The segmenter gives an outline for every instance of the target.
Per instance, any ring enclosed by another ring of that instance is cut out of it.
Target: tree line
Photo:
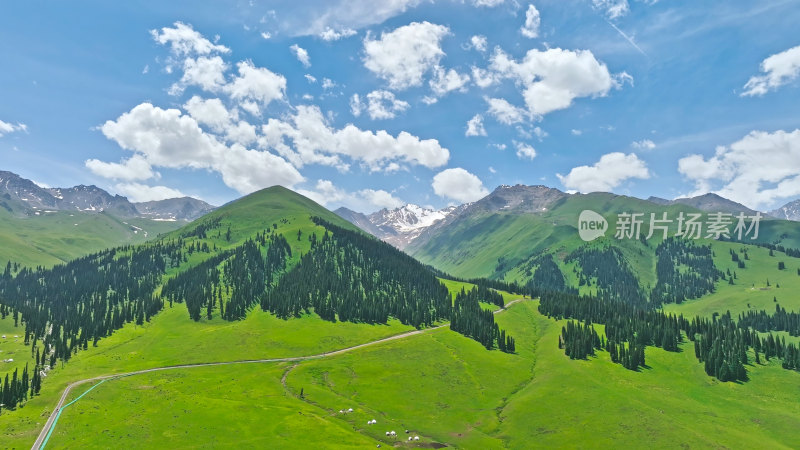
[[[164,300],[156,291],[167,269],[180,266],[185,263],[190,252],[211,250],[197,242],[178,238],[134,246],[123,246],[94,253],[47,269],[40,266],[34,269],[23,267],[14,275],[14,265],[8,265],[0,278],[0,314],[3,318],[12,315],[15,326],[24,326],[24,341],[35,355],[35,367],[27,382],[29,386],[25,390],[30,395],[36,395],[41,387],[41,373],[56,366],[57,361],[68,361],[77,352],[88,348],[89,344],[96,346],[99,340],[110,335],[128,323],[143,324],[164,307]],[[21,388],[22,376],[16,388],[12,376],[8,389],[19,402],[25,399]],[[6,408],[14,407],[15,402],[8,402]]]

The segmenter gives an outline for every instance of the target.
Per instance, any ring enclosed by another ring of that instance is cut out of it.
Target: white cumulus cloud
[[[353,94],[351,98],[349,103],[351,112],[354,117],[360,117],[361,113],[364,108],[364,105],[360,98],[359,94]]]
[[[679,160],[679,172],[694,183],[696,190],[692,195],[698,195],[712,191],[724,197],[741,203],[755,209],[772,205],[774,201],[798,197],[800,193],[800,128],[790,132],[780,130],[773,132],[753,131],[743,138],[727,146],[719,146],[712,157],[706,158],[698,154],[689,155]]]
[[[321,86],[324,90],[329,90],[337,86],[336,82],[328,78],[323,78],[323,80]]]
[[[514,141],[514,144],[517,150],[516,155],[521,159],[526,159],[533,160],[537,154],[535,149],[531,146],[522,142]]]
[[[319,37],[325,41],[334,41],[353,36],[353,35],[357,34],[356,30],[349,28],[345,28],[338,30],[329,27],[320,33],[319,32]]]
[[[488,112],[493,116],[501,123],[508,125],[514,124],[522,122],[526,119],[527,113],[525,109],[514,106],[506,100],[501,98],[489,98],[485,98],[489,106]]]
[[[22,123],[16,123],[16,124],[0,120],[0,138],[5,134],[13,133],[14,132],[23,131],[23,132],[27,131],[27,126]]]
[[[800,73],[800,45],[770,56],[762,61],[760,68],[763,75],[758,75],[751,77],[745,85],[741,96],[762,96],[771,90],[775,90],[797,78]]]
[[[169,91],[170,95],[180,95],[187,86],[195,85],[200,87],[204,90],[212,92],[218,91],[226,82],[224,73],[228,70],[228,66],[219,55],[210,57],[186,58],[183,65],[184,72],[180,81],[172,85]]]
[[[492,57],[491,69],[501,77],[514,80],[522,89],[522,94],[529,112],[536,116],[542,116],[553,111],[568,108],[576,98],[587,97],[601,97],[607,95],[611,89],[619,86],[619,78],[611,75],[606,65],[598,61],[589,49],[576,51],[553,48],[542,51],[535,49],[529,50],[521,61],[516,61],[498,47]],[[626,73],[622,77],[630,77]]]
[[[630,8],[627,0],[592,0],[593,6],[597,9],[603,11],[609,19],[615,19],[625,15],[629,12]]]
[[[528,8],[526,11],[526,17],[524,25],[519,29],[522,35],[528,38],[535,38],[539,36],[539,30],[541,22],[540,14],[537,8],[533,4],[529,4]]]
[[[284,76],[275,73],[265,68],[255,67],[251,61],[241,61],[237,65],[239,75],[224,87],[224,91],[228,93],[232,99],[244,102],[249,101],[256,102],[265,107],[272,101],[285,99],[286,81]]]
[[[305,180],[298,171],[284,159],[267,151],[246,149],[242,144],[225,145],[214,136],[203,131],[196,120],[176,109],[163,109],[143,102],[115,120],[108,120],[101,128],[102,133],[122,147],[139,155],[152,167],[204,169],[218,172],[226,185],[244,194],[266,187],[278,184],[291,187]]]
[[[652,150],[656,148],[656,145],[652,140],[648,139],[643,139],[641,140],[632,142],[631,146],[634,148],[642,150]]]
[[[222,131],[229,126],[232,120],[238,118],[235,113],[228,110],[221,100],[217,98],[205,99],[195,95],[186,102],[183,107],[198,123],[205,125],[218,132]]]
[[[470,38],[470,42],[469,46],[480,52],[485,52],[488,47],[488,41],[486,36],[480,35],[474,35]]]
[[[382,23],[388,19],[418,5],[422,0],[327,0],[317,7],[297,8],[297,12],[287,17],[283,24],[289,34],[294,35],[314,35],[322,37],[328,30],[336,30],[332,33],[344,33],[349,29],[359,29],[363,27]]]
[[[310,57],[306,49],[300,47],[296,44],[293,44],[290,49],[297,59],[301,62],[303,66],[307,68],[311,66]]]
[[[332,181],[321,179],[317,181],[314,189],[300,189],[298,192],[324,206],[341,205],[353,210],[363,212],[372,212],[384,208],[393,209],[404,205],[406,203],[385,190],[363,189],[353,192],[349,192],[334,185]]]
[[[172,52],[178,56],[199,55],[207,55],[213,53],[229,53],[230,49],[222,45],[218,45],[211,42],[200,33],[194,30],[191,25],[180,22],[175,22],[173,27],[164,27],[159,30],[151,30],[150,33],[154,40],[162,45],[169,45]]]
[[[619,152],[614,152],[603,155],[598,162],[591,166],[579,166],[572,169],[566,176],[559,174],[557,176],[563,185],[569,189],[573,189],[583,193],[596,192],[610,192],[624,181],[632,178],[645,179],[650,178],[650,173],[645,163],[634,153],[626,154]]]
[[[464,136],[487,136],[487,133],[484,127],[483,122],[483,116],[479,114],[475,114],[467,123],[467,128]]]
[[[471,69],[472,73],[472,78],[475,84],[476,85],[481,88],[484,89],[493,85],[500,81],[500,76],[490,70],[485,69],[473,66]]]
[[[364,66],[380,78],[386,80],[392,89],[400,90],[421,85],[425,74],[437,66],[444,55],[440,42],[449,32],[448,27],[426,22],[412,22],[412,23],[398,28],[390,32],[384,32],[379,39],[372,39],[369,34],[364,40]]]
[[[448,198],[463,203],[475,201],[486,196],[489,192],[485,187],[480,179],[475,175],[462,168],[451,168],[442,171],[434,176],[432,184],[434,191],[438,196]]]
[[[126,197],[133,202],[140,202],[155,201],[173,198],[186,197],[181,191],[164,186],[150,186],[139,183],[119,183],[114,186],[114,190],[118,193]]]
[[[92,173],[105,178],[130,181],[137,180],[146,180],[156,176],[147,160],[142,155],[137,154],[120,163],[109,163],[94,159],[85,160],[85,165]]]
[[[506,1],[504,0],[472,0],[473,5],[477,7],[495,7],[500,5],[504,3]]]
[[[456,70],[452,69],[447,70],[440,66],[436,66],[433,70],[433,75],[429,82],[432,91],[435,95],[440,97],[452,91],[458,90],[462,92],[466,91],[466,85],[470,79],[469,75],[465,74],[459,74]]]
[[[206,126],[214,132],[224,137],[228,142],[235,142],[245,145],[249,145],[256,141],[256,127],[249,123],[238,118],[238,110],[234,109],[228,110],[219,98],[203,99],[198,96],[193,96],[183,107],[198,123]]]
[[[409,103],[402,100],[397,99],[392,92],[384,90],[376,90],[367,94],[367,111],[371,119],[375,120],[380,119],[391,119],[395,117],[397,113],[401,113],[409,108]]]
[[[258,139],[262,148],[274,149],[298,168],[311,163],[333,166],[345,170],[349,167],[344,158],[346,157],[366,166],[372,171],[397,171],[405,165],[420,165],[431,168],[443,166],[449,159],[449,150],[442,147],[436,139],[422,139],[402,130],[396,137],[383,130],[376,131],[362,130],[351,124],[339,129],[332,128],[317,106],[298,106],[296,113],[284,120],[271,118],[266,125],[262,126],[262,136]]]

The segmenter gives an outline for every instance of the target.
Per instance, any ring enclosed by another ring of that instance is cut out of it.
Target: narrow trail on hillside
[[[116,374],[102,375],[81,380],[70,383],[64,390],[55,407],[33,445],[31,449],[36,450],[43,449],[54,430],[58,419],[65,408],[74,403],[94,388],[107,381],[142,374],[170,370],[242,364],[251,364],[289,362],[298,362],[335,356],[370,346],[405,338],[416,335],[429,332],[449,326],[449,322],[434,327],[411,331],[330,352],[324,352],[319,354],[306,356],[231,361],[198,363],[164,366]],[[95,381],[99,382],[74,400],[64,405],[70,392],[78,386]],[[492,313],[497,314],[506,310],[511,306],[526,299],[518,297]]]

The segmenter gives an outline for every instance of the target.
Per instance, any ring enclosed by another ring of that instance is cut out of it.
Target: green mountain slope
[[[550,205],[546,211],[532,212],[513,209],[467,211],[443,226],[434,228],[431,232],[411,244],[406,251],[416,258],[441,270],[462,277],[486,277],[525,282],[532,276],[519,269],[526,261],[542,252],[554,253],[561,262],[570,252],[587,244],[579,237],[578,218],[583,210],[596,211],[606,219],[609,231],[603,237],[591,242],[590,246],[612,245],[620,249],[643,285],[655,285],[655,249],[661,240],[661,231],[656,231],[651,239],[614,239],[614,232],[618,213],[642,213],[643,223],[641,229],[642,237],[646,237],[649,231],[650,214],[655,213],[658,220],[664,212],[673,221],[669,226],[669,236],[677,232],[677,219],[679,214],[701,213],[704,221],[708,213],[683,204],[662,205],[641,199],[604,193],[568,195]],[[792,248],[800,248],[800,226],[795,222],[765,218],[761,219],[758,239],[752,242],[777,244]],[[744,239],[742,243],[750,243],[750,239]]]
[[[181,226],[180,222],[160,221],[137,218],[129,218],[121,219],[105,213],[56,211],[29,216],[19,216],[0,208],[0,263],[13,261],[25,266],[34,267],[38,265],[49,266],[65,262],[80,256],[115,246],[140,243]]]
[[[294,227],[311,225],[310,216],[316,216],[336,225],[352,230],[359,231],[356,227],[310,199],[282,186],[274,186],[253,193],[222,206],[204,216],[201,220],[186,226],[175,233],[180,234],[196,228],[197,223],[203,223],[217,219],[230,222],[232,226],[232,243],[239,242],[266,227],[276,222],[280,228],[282,218],[291,221],[296,218],[298,222]]]

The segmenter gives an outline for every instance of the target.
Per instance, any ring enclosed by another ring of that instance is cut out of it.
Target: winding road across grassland
[[[70,392],[78,386],[95,381],[100,382],[141,374],[169,370],[228,365],[263,363],[290,362],[317,359],[338,355],[370,346],[429,332],[449,326],[449,322],[435,327],[411,331],[330,352],[307,356],[277,358],[200,363],[166,366],[152,368],[117,374],[103,375],[72,382],[65,388],[57,404],[31,448],[37,450],[41,449],[55,428],[56,422],[64,408],[78,399],[64,405]],[[493,313],[497,314],[504,311],[514,304],[525,300],[525,298],[519,298],[509,302]]]

